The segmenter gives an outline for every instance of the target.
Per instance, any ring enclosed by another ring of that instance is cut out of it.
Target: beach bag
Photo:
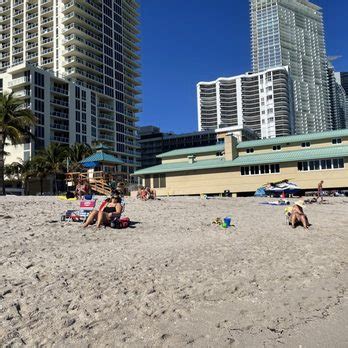
[[[130,219],[127,217],[123,217],[121,218],[117,218],[112,221],[111,220],[110,226],[111,228],[120,229],[126,228],[129,227],[130,223]]]

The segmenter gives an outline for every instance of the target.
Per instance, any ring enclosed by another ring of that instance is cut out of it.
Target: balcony
[[[14,92],[14,96],[18,98],[28,98],[32,95],[31,94],[29,90],[20,90],[22,91]]]
[[[28,34],[26,36],[27,41],[28,40],[33,40],[37,38],[38,37],[38,33],[36,32]]]
[[[67,113],[56,111],[52,111],[51,114],[51,116],[59,118],[68,119],[69,119],[69,114]]]
[[[115,121],[115,117],[112,115],[103,113],[99,113],[99,118],[102,119],[111,121]]]
[[[8,83],[9,88],[13,87],[17,87],[25,85],[29,83],[30,83],[30,77],[24,76],[22,77],[21,77],[14,79]]]
[[[69,138],[58,136],[51,136],[51,141],[62,143],[69,143]]]
[[[112,105],[101,102],[98,104],[98,108],[101,109],[112,111],[114,111],[114,106]]]
[[[53,43],[53,39],[51,36],[50,38],[46,38],[42,39],[41,44],[44,45],[48,44]]]
[[[48,58],[50,59],[42,59],[41,64],[43,66],[50,66],[52,65],[53,67],[53,58]]]
[[[38,5],[37,3],[33,3],[31,4],[27,4],[27,12],[31,12],[30,11],[35,9],[39,6]]]
[[[99,123],[98,128],[98,129],[103,130],[114,132],[114,126],[112,125],[107,124],[103,124]]]
[[[99,135],[98,139],[101,140],[112,142],[114,142],[114,137],[106,134],[99,134]]]
[[[53,53],[53,48],[51,47],[52,48],[47,48],[42,50],[41,52],[41,56],[44,56],[51,55],[52,51]]]
[[[38,13],[33,13],[31,14],[27,14],[27,19],[26,17],[27,21],[34,19],[38,17]]]
[[[52,123],[54,124],[51,123],[51,127],[53,129],[65,131],[69,131],[69,126],[65,124],[59,123],[60,124],[56,123]]]
[[[52,100],[51,98],[51,103],[57,105],[62,106],[67,108],[69,107],[69,103],[67,101],[59,99],[53,98]]]
[[[49,12],[53,11],[53,6],[50,7],[42,8],[41,14],[51,13]]]
[[[66,89],[65,89],[58,87],[55,86],[51,88],[51,91],[55,93],[66,95],[70,94],[68,93],[70,92]]]

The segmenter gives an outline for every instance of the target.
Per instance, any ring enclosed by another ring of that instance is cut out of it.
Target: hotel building
[[[164,153],[158,156],[162,160],[162,164],[152,167],[136,171],[135,175],[142,177],[144,185],[156,189],[158,195],[183,195],[220,194],[227,190],[238,196],[253,194],[259,188],[268,183],[274,183],[285,180],[290,180],[295,183],[303,190],[316,190],[319,181],[324,179],[325,189],[348,189],[348,129],[341,130],[299,135],[294,135],[275,138],[239,142],[233,135],[226,135],[224,143],[209,146],[176,150]]]
[[[332,129],[327,71],[327,60],[324,36],[323,16],[320,7],[306,0],[250,0],[252,59],[253,71],[257,73],[279,66],[288,66],[293,83],[295,111],[295,129],[297,134],[326,131]]]
[[[231,127],[245,127],[255,131],[258,136],[262,138],[270,138],[292,134],[294,130],[294,111],[292,95],[292,86],[287,67],[281,67],[279,68],[269,69],[259,73],[249,73],[233,77],[225,78],[220,78],[214,81],[208,82],[198,82],[197,87],[198,119],[198,127],[199,131],[210,130],[218,128]]]
[[[0,87],[3,93],[13,91],[17,97],[23,98],[39,119],[35,131],[38,141],[24,145],[11,156],[23,157],[20,151],[25,151],[25,158],[34,154],[36,150],[53,142],[71,145],[77,142],[85,143],[102,142],[111,147],[115,155],[123,161],[122,172],[128,178],[139,165],[139,147],[136,124],[140,101],[139,94],[139,35],[138,4],[136,0],[2,0],[0,6]]]

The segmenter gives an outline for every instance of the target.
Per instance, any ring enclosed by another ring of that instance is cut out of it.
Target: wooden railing
[[[111,193],[111,189],[107,183],[105,179],[105,173],[101,171],[97,171],[92,173],[86,172],[71,172],[66,174],[66,182],[72,182],[75,186],[79,180],[88,182],[92,191],[105,195],[110,195]]]

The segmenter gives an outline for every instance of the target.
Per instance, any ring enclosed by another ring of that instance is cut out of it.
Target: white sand
[[[63,202],[51,197],[1,197],[0,202],[0,346],[42,345],[71,346],[160,346],[177,347],[189,344],[198,347],[234,346],[239,347],[285,346],[300,347],[348,347],[348,312],[345,300],[347,285],[347,265],[348,199],[330,199],[330,205],[309,205],[306,210],[313,225],[308,232],[301,228],[293,230],[285,224],[284,207],[259,206],[260,198],[226,199],[173,198],[147,202],[128,200],[126,213],[133,221],[140,222],[132,229],[120,230],[88,228],[84,231],[78,223],[60,223],[60,213],[66,209],[77,206],[76,202]],[[214,218],[231,215],[236,227],[225,230],[210,224]]]

